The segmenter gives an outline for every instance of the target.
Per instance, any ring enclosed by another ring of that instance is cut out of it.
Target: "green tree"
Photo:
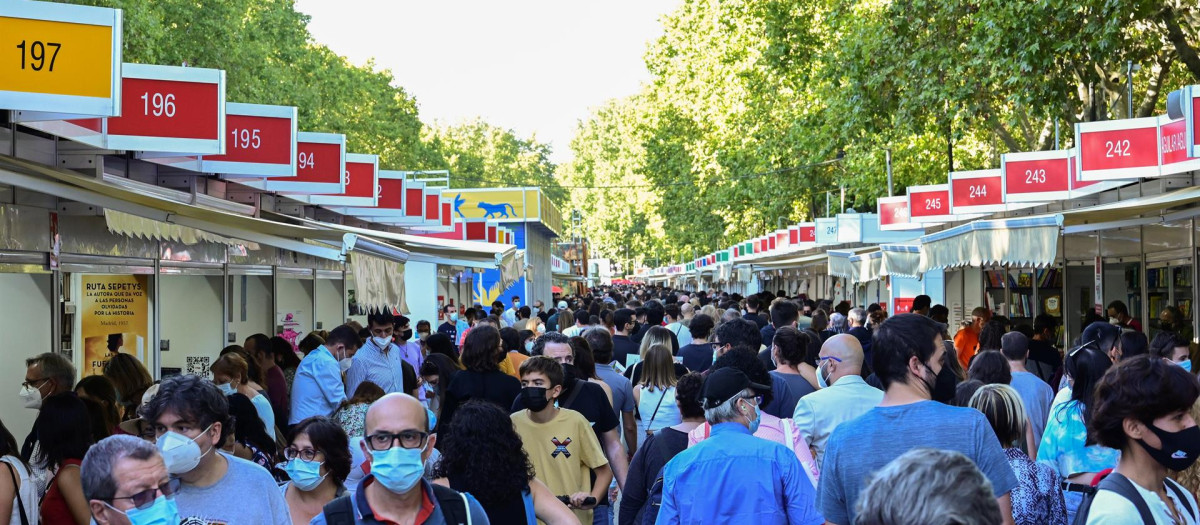
[[[438,126],[430,130],[429,140],[437,144],[444,156],[451,175],[451,184],[456,187],[483,187],[540,186],[554,203],[561,206],[567,201],[566,193],[554,177],[556,166],[550,159],[551,149],[548,144],[539,142],[534,138],[524,139],[511,130],[495,126],[477,118],[454,125]]]

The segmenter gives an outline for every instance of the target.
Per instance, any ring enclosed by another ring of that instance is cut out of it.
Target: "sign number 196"
[[[36,41],[29,42],[22,40],[16,47],[21,51],[21,69],[24,70],[27,66],[34,71],[42,71],[44,68],[53,73],[55,61],[61,47],[60,43]],[[47,57],[47,52],[47,47],[53,48],[52,53]],[[47,65],[47,58],[50,60]]]

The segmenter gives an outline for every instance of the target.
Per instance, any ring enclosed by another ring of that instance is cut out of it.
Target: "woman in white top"
[[[670,346],[662,344],[655,344],[646,351],[641,377],[632,392],[639,412],[637,441],[640,448],[646,438],[661,429],[679,424],[682,419],[675,401],[675,386],[678,380],[675,372],[674,363]]]
[[[38,521],[38,511],[39,505],[34,485],[31,481],[29,469],[19,456],[19,448],[14,438],[0,420],[0,516],[10,516],[8,523],[12,525],[36,525]]]
[[[213,374],[213,381],[222,391],[227,396],[239,393],[249,398],[264,425],[268,435],[272,439],[276,439],[274,413],[267,397],[250,386],[248,362],[238,353],[234,351],[221,356],[209,367]]]

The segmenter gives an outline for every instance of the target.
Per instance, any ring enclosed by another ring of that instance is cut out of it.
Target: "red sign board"
[[[1182,104],[1183,108],[1184,118],[1187,123],[1186,128],[1186,142],[1190,151],[1190,155],[1194,157],[1200,157],[1200,86],[1186,86],[1183,90]]]
[[[951,212],[955,214],[988,213],[1004,210],[1003,177],[999,169],[983,170],[951,172],[950,177]]]
[[[1154,177],[1159,175],[1158,117],[1142,118],[1080,123],[1076,124],[1076,140],[1078,155],[1080,179],[1087,181],[1130,179],[1142,177]]]
[[[448,202],[442,202],[441,205],[442,212],[441,213],[441,222],[443,227],[453,227],[452,203]]]
[[[913,304],[915,298],[893,298],[893,310],[892,315],[911,313]]]
[[[437,222],[440,221],[439,212],[440,214],[440,196],[435,193],[425,195],[425,219],[431,221]]]
[[[405,217],[411,217],[424,218],[424,187],[423,183],[410,181],[405,188],[406,197],[405,202]]]
[[[1160,168],[1162,176],[1188,172],[1200,169],[1200,160],[1189,155],[1190,151],[1187,141],[1187,131],[1185,119],[1171,120],[1166,116],[1160,116],[1159,135]]]
[[[799,230],[800,242],[805,243],[811,243],[816,241],[816,228],[814,223],[805,223],[800,225],[799,226]]]
[[[248,176],[279,177],[295,177],[296,171],[297,107],[231,103],[226,103],[226,151],[224,155],[211,155],[202,157],[202,171],[222,174],[229,178],[244,178]]]
[[[904,196],[897,197],[882,197],[877,199],[877,209],[880,230],[888,231],[909,229],[913,227],[910,220],[908,197]]]
[[[909,212],[912,222],[938,222],[952,219],[949,184],[914,186],[908,188]]]
[[[1001,169],[1004,178],[1005,194],[1005,202],[1044,202],[1069,198],[1069,193],[1072,174],[1070,170],[1069,150],[1055,150],[1053,151],[1025,152],[1004,154],[1001,161]]]
[[[297,197],[301,200],[305,200],[311,204],[330,206],[345,206],[372,207],[377,204],[378,182],[378,155],[347,153],[343,180],[345,187],[344,191],[338,194],[330,195],[310,195],[305,198]]]
[[[273,177],[264,179],[258,183],[243,183],[268,191],[274,191],[286,194],[315,195],[338,195],[344,192],[346,183],[345,166],[346,159],[345,134],[301,132],[296,135],[296,175],[292,177]]]
[[[134,64],[124,64],[122,72],[122,116],[106,118],[106,147],[119,150],[174,152],[193,154],[223,154],[225,147],[225,76],[222,70]]]

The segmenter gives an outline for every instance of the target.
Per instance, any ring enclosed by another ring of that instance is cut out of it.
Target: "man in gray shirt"
[[[154,427],[159,450],[171,476],[183,481],[174,499],[181,517],[197,519],[201,522],[214,525],[291,525],[290,513],[282,494],[270,473],[262,466],[227,454],[219,450],[232,435],[227,401],[224,395],[212,382],[194,375],[168,377],[163,380],[157,394],[143,407],[143,415]]]
[[[612,367],[614,345],[612,336],[605,327],[593,327],[583,332],[582,337],[587,340],[593,352],[597,374],[612,390],[612,405],[617,417],[621,420],[623,436],[631,456],[636,450],[637,441],[636,432],[636,419],[634,415],[634,402],[631,380],[625,377]]]
[[[859,495],[872,475],[896,458],[912,449],[922,447],[960,452],[969,458],[990,481],[1006,525],[1013,524],[1010,492],[1017,486],[1017,479],[987,419],[977,410],[949,406],[930,400],[945,351],[941,338],[941,329],[934,321],[918,314],[901,314],[887,319],[877,330],[873,340],[875,372],[886,390],[881,404],[858,418],[841,424],[833,431],[826,449],[818,491],[817,504],[829,524],[849,525],[855,522],[855,508]]]
[[[1029,340],[1023,333],[1013,331],[1003,335],[1001,341],[1002,353],[1008,361],[1011,369],[1011,378],[1010,385],[1016,390],[1023,402],[1029,421],[1030,442],[1033,447],[1030,451],[1035,458],[1047,421],[1048,413],[1055,394],[1046,382],[1026,369],[1026,362],[1029,356]]]

